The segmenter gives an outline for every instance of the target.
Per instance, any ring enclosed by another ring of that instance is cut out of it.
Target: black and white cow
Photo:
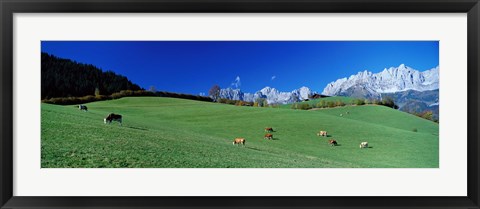
[[[121,126],[122,124],[122,116],[118,114],[110,113],[105,119],[104,117],[104,122],[106,125],[108,121],[109,125],[112,121],[116,121],[120,123]]]
[[[88,110],[87,106],[83,105],[79,105],[78,108],[79,106],[79,110],[82,110],[86,112],[87,110],[88,112]]]

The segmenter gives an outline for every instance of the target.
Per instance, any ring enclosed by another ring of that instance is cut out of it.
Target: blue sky
[[[92,64],[105,71],[110,70],[127,77],[133,82],[146,89],[153,85],[158,90],[192,94],[207,93],[211,86],[218,84],[221,88],[232,87],[237,87],[246,92],[254,92],[266,86],[274,87],[282,91],[290,91],[305,85],[315,91],[321,92],[328,83],[340,78],[347,77],[360,71],[368,70],[374,73],[381,72],[384,68],[395,67],[404,64],[420,71],[424,71],[439,65],[439,41],[434,41],[41,41],[41,51],[63,58],[71,59],[83,63]]]

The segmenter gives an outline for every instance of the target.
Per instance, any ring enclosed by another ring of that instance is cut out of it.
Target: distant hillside
[[[331,97],[327,97],[315,99],[311,99],[307,101],[297,102],[299,103],[288,104],[280,105],[281,108],[286,108],[291,109],[293,104],[308,104],[313,108],[315,108],[317,104],[321,101],[330,102],[335,102],[340,101],[346,104],[350,104],[356,100],[356,99],[351,97],[337,96],[333,96]]]
[[[436,105],[434,104],[438,105],[439,101],[439,91],[437,88],[436,90],[424,91],[423,92],[412,90],[405,91],[392,93],[385,93],[381,94],[383,98],[384,97],[391,97],[395,100],[398,105],[402,107],[412,102],[419,102],[423,103],[427,106]]]
[[[126,76],[119,75],[111,71],[104,72],[100,69],[90,64],[83,64],[72,60],[60,58],[46,53],[41,53],[41,95],[42,99],[58,97],[79,97],[89,95],[94,95],[97,87],[101,95],[109,95],[122,90],[142,90],[142,88],[128,80]]]
[[[434,114],[434,120],[439,118],[438,114],[439,94],[439,90],[438,90],[425,91],[421,92],[412,90],[400,92],[382,94],[382,97],[390,97],[394,99],[395,103],[399,106],[402,111],[414,113],[420,113],[426,111],[432,111]]]

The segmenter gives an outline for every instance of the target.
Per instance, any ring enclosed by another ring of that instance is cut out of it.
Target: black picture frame
[[[437,208],[479,208],[479,153],[480,149],[478,139],[480,129],[478,125],[479,107],[479,62],[480,58],[479,35],[480,5],[478,0],[317,0],[154,0],[84,0],[0,0],[1,18],[1,52],[0,61],[1,65],[0,104],[1,132],[0,155],[0,202],[1,208]],[[361,13],[467,13],[468,42],[468,178],[467,196],[463,197],[343,197],[29,197],[13,196],[13,123],[14,119],[12,114],[13,108],[13,14],[18,13],[159,13],[201,13],[205,12],[222,13]]]

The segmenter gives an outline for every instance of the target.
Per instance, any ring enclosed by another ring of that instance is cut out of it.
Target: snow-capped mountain
[[[236,89],[228,88],[220,90],[220,98],[224,98],[234,100],[241,100],[250,102],[254,102],[259,98],[265,98],[269,104],[286,104],[301,101],[308,99],[310,95],[311,95],[317,92],[312,91],[307,87],[303,87],[294,90],[290,92],[281,92],[274,88],[268,86],[254,93],[243,93],[240,89]]]
[[[245,101],[244,98],[244,93],[239,89],[225,88],[227,89],[220,89],[220,98],[224,98],[234,100],[240,100]]]
[[[374,73],[367,71],[360,72],[355,75],[352,75],[348,78],[342,78],[328,84],[323,90],[322,94],[331,96],[338,95],[358,96],[363,95],[363,97],[380,97],[381,93],[392,93],[405,91],[409,90],[422,91],[434,90],[439,88],[439,68],[438,66],[429,70],[422,72],[416,70],[403,64],[399,65],[401,66],[395,67],[385,68],[382,72]]]

